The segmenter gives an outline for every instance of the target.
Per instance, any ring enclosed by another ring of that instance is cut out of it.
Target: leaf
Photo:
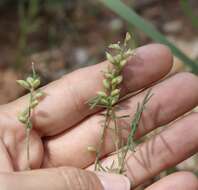
[[[152,25],[147,21],[146,21],[140,16],[132,9],[119,0],[101,0],[104,4],[107,7],[117,14],[126,21],[130,24],[134,25],[136,27],[142,31],[152,39],[155,41],[162,43],[166,45],[172,50],[173,54],[177,57],[185,64],[191,68],[191,71],[197,74],[198,72],[198,66],[195,61],[194,61],[186,55],[172,43],[161,33]]]
[[[131,130],[129,135],[128,137],[128,141],[127,143],[130,149],[132,148],[134,151],[134,143],[133,138],[135,135],[137,131],[140,119],[141,119],[141,117],[146,105],[152,96],[151,91],[151,89],[149,89],[144,98],[141,104],[139,102],[137,105],[136,112],[130,126]]]

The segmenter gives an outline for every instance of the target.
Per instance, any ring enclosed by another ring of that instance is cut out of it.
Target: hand
[[[60,190],[68,189],[73,190],[83,189],[88,190],[98,189],[113,190],[130,190],[128,178],[123,176],[98,173],[91,172],[94,159],[93,155],[86,150],[88,145],[97,145],[99,138],[101,116],[98,114],[99,110],[90,110],[86,103],[90,98],[94,97],[97,91],[101,89],[102,74],[101,71],[107,67],[107,62],[106,62],[78,70],[50,84],[43,88],[47,95],[39,104],[34,113],[34,128],[31,133],[30,146],[31,168],[39,170],[23,171],[27,167],[24,126],[17,120],[17,116],[27,103],[27,97],[23,97],[0,108],[0,190],[32,190],[36,189],[49,190],[55,189]],[[152,90],[153,96],[148,104],[146,109],[143,114],[137,134],[137,139],[160,126],[170,124],[167,128],[158,134],[136,148],[136,152],[128,155],[126,167],[128,177],[132,183],[132,187],[136,187],[148,179],[155,176],[161,171],[173,166],[194,154],[198,151],[198,113],[191,113],[184,117],[178,118],[198,105],[198,81],[197,77],[189,73],[180,73],[165,80],[161,80],[170,70],[172,66],[172,56],[169,50],[165,46],[154,44],[138,48],[136,55],[129,61],[124,70],[123,95],[137,91],[154,83]],[[178,172],[162,179],[150,186],[147,190],[166,190],[170,189],[179,190],[187,189],[192,190],[198,189],[198,180],[194,175],[188,172]],[[129,98],[119,105],[125,108],[119,112],[123,113],[133,115],[135,111],[137,103],[143,99],[145,92],[141,92],[134,96]],[[108,164],[112,158],[107,155],[115,150],[110,138],[107,136],[103,153],[104,164]]]

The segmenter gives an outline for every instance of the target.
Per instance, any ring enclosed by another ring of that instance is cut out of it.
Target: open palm
[[[72,188],[66,182],[71,176],[63,175],[64,171],[70,170],[76,174],[72,176],[76,176],[80,173],[66,166],[92,170],[92,166],[95,156],[87,151],[87,146],[92,145],[98,146],[99,140],[101,115],[99,114],[100,110],[90,110],[86,102],[96,94],[102,87],[102,75],[101,71],[107,67],[107,61],[99,64],[75,71],[50,84],[43,88],[46,93],[46,97],[42,100],[36,109],[33,118],[34,128],[31,133],[30,144],[31,168],[40,170],[23,171],[27,166],[24,128],[17,119],[17,115],[27,104],[27,97],[23,97],[6,105],[0,106],[0,186],[7,190],[14,189],[51,189],[62,190],[68,187],[73,190],[77,189],[74,184]],[[169,125],[166,129],[137,147],[136,152],[129,155],[127,160],[126,169],[127,175],[132,182],[133,187],[139,185],[149,178],[153,177],[163,170],[176,164],[196,153],[198,150],[198,113],[191,113],[177,120],[175,120],[198,105],[198,80],[196,76],[188,73],[180,73],[163,80],[161,80],[170,70],[172,66],[172,56],[170,52],[165,46],[154,44],[138,48],[134,57],[129,62],[124,69],[123,73],[124,77],[123,89],[122,96],[135,92],[153,85],[152,90],[153,96],[143,114],[136,136],[137,139],[160,126]],[[148,188],[152,190],[156,189],[161,190],[171,189],[180,190],[187,189],[191,190],[198,189],[198,182],[195,176],[187,172],[179,172],[166,177]],[[130,114],[132,117],[135,112],[137,103],[141,101],[144,97],[146,91],[142,91],[120,103],[120,106],[124,108],[120,110],[121,114]],[[108,165],[111,161],[113,156],[107,156],[114,151],[114,146],[107,134],[104,145],[103,156],[104,164]],[[123,136],[128,133],[126,126],[130,123],[126,120],[120,124],[123,125]],[[62,175],[56,168],[64,166],[61,170]],[[57,180],[52,180],[54,176]]]

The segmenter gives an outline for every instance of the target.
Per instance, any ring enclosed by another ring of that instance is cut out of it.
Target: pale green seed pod
[[[44,96],[44,92],[40,91],[38,92],[36,92],[35,96],[36,100],[38,98],[40,98]]]
[[[123,67],[126,65],[127,61],[128,60],[123,60],[120,62],[120,66]]]
[[[100,91],[96,93],[98,94],[98,95],[102,97],[106,97],[107,95],[104,91]]]
[[[110,44],[108,47],[112,49],[120,50],[121,48],[119,44]]]
[[[25,116],[23,117],[27,117],[29,109],[27,108],[23,111],[22,111],[20,115]]]
[[[39,101],[37,99],[35,100],[31,103],[31,108],[35,108],[39,103]]]
[[[131,38],[131,36],[129,32],[126,33],[125,41],[129,41]]]
[[[119,99],[119,95],[115,96],[114,96],[111,101],[112,106],[113,105],[117,103]]]
[[[113,63],[114,62],[114,58],[113,57],[110,53],[106,52],[106,57],[109,62]]]
[[[121,75],[117,77],[112,80],[112,85],[117,85],[121,83],[123,79],[123,77]]]
[[[125,52],[125,56],[127,56],[127,57],[134,54],[134,50],[130,49],[129,49]]]
[[[109,79],[110,79],[114,76],[112,74],[107,72],[107,73],[104,74],[105,77]]]
[[[41,79],[38,78],[34,79],[34,80],[32,84],[32,87],[35,88],[37,88],[40,84],[40,80]]]
[[[17,80],[17,83],[21,86],[26,89],[30,89],[30,86],[26,81],[22,80]]]
[[[115,96],[119,94],[120,93],[120,89],[116,89],[111,92],[111,96]]]
[[[104,105],[108,105],[110,103],[106,100],[108,99],[102,98],[100,101],[100,103]]]
[[[26,80],[30,86],[32,86],[34,79],[31,77],[27,77]]]
[[[118,65],[122,59],[122,56],[119,54],[114,57],[115,61],[115,63],[114,64],[118,66],[120,65]]]
[[[106,89],[109,89],[110,87],[110,82],[106,79],[104,79],[103,82],[103,84]]]
[[[129,32],[127,32],[125,38],[124,42],[124,46],[126,46],[131,39],[131,36]]]
[[[27,121],[27,117],[21,114],[18,116],[18,120],[22,123],[25,124]]]

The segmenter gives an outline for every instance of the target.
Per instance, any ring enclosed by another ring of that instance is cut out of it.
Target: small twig
[[[35,72],[34,63],[32,63],[32,76],[27,77],[26,80],[17,80],[17,83],[21,86],[29,91],[29,104],[27,108],[24,111],[19,114],[18,119],[19,121],[25,125],[26,139],[26,148],[27,166],[28,164],[27,169],[29,169],[31,168],[30,163],[30,137],[31,131],[33,127],[32,120],[32,113],[34,108],[39,104],[39,99],[45,94],[39,90],[36,90],[40,84],[40,79]]]

